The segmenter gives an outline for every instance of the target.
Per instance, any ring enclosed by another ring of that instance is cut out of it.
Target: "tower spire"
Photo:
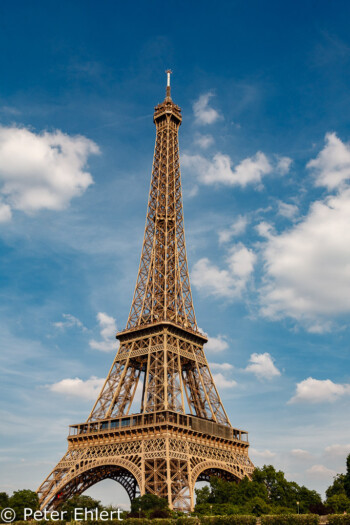
[[[167,71],[166,69],[167,79],[166,95],[166,99],[168,100],[171,100],[171,92],[170,77],[172,73],[172,72],[169,68]]]

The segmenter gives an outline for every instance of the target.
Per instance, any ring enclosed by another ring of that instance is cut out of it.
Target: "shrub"
[[[190,517],[182,516],[184,517],[179,517],[176,521],[176,525],[200,525],[200,519],[196,517]]]
[[[350,525],[350,514],[343,514],[337,515],[339,514],[328,515],[328,524],[331,525]]]
[[[282,515],[267,515],[261,517],[261,525],[319,525],[319,515],[309,514],[300,515],[296,514],[284,514]]]
[[[150,524],[154,522],[145,518],[128,518],[123,521],[124,522],[118,522],[128,525],[152,525]]]
[[[219,516],[201,517],[200,521],[202,525],[256,525],[256,519],[254,516],[236,515],[231,515],[229,516]]]

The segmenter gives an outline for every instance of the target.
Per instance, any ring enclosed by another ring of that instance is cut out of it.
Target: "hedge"
[[[200,519],[196,517],[189,517],[183,516],[176,519],[176,525],[200,525]]]
[[[229,515],[227,516],[221,516],[201,517],[200,520],[201,525],[256,525],[256,517],[252,516],[240,515]]]
[[[81,521],[71,522],[75,525],[256,525],[256,517],[251,516],[230,515],[232,516],[224,516],[194,517],[186,517],[186,516],[175,518],[156,519],[136,518],[127,518],[122,521],[114,520],[103,521],[97,520],[92,520],[91,522]],[[65,525],[70,522],[55,521],[38,522],[18,521],[11,524],[12,525],[27,525],[31,524],[40,525]],[[9,525],[7,524],[0,524],[1,525]]]
[[[269,515],[261,516],[261,525],[319,525],[319,516],[315,514],[289,514],[287,515]]]
[[[333,514],[328,516],[328,524],[331,525],[350,525],[350,514]]]

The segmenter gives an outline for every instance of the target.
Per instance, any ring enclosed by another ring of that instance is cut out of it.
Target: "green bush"
[[[200,525],[200,521],[199,518],[195,517],[188,517],[185,516],[177,518],[176,523],[176,525]]]
[[[334,514],[328,516],[328,524],[331,525],[350,525],[350,514]]]
[[[211,516],[201,517],[200,520],[201,525],[256,525],[256,519],[254,516],[236,515],[231,515],[229,516]]]
[[[176,521],[170,518],[155,519],[139,518],[128,518],[122,521],[117,522],[115,523],[130,525],[175,525]],[[100,521],[98,525],[104,525],[105,522]]]
[[[261,525],[319,525],[319,516],[314,514],[305,514],[301,515],[295,514],[284,514],[282,515],[269,515],[261,516]]]
[[[120,523],[130,525],[152,525],[150,524],[154,522],[150,520],[145,518],[128,518],[123,521],[124,522],[118,522]]]

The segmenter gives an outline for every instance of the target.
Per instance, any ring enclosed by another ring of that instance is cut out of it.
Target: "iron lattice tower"
[[[180,108],[172,101],[170,91],[170,71],[168,71],[165,101],[155,107],[156,140],[144,240],[136,286],[126,329],[117,334],[120,346],[100,394],[86,422],[71,426],[68,438],[68,451],[38,489],[41,508],[55,508],[61,500],[83,492],[98,481],[109,478],[119,481],[132,499],[139,494],[151,493],[168,499],[170,508],[181,510],[193,509],[194,484],[198,480],[208,480],[213,474],[237,481],[246,476],[250,477],[254,467],[248,456],[247,432],[232,428],[213,380],[203,349],[207,339],[198,329],[193,306],[186,255],[179,156],[178,133],[182,118]],[[140,411],[131,413],[136,391],[142,390]]]

